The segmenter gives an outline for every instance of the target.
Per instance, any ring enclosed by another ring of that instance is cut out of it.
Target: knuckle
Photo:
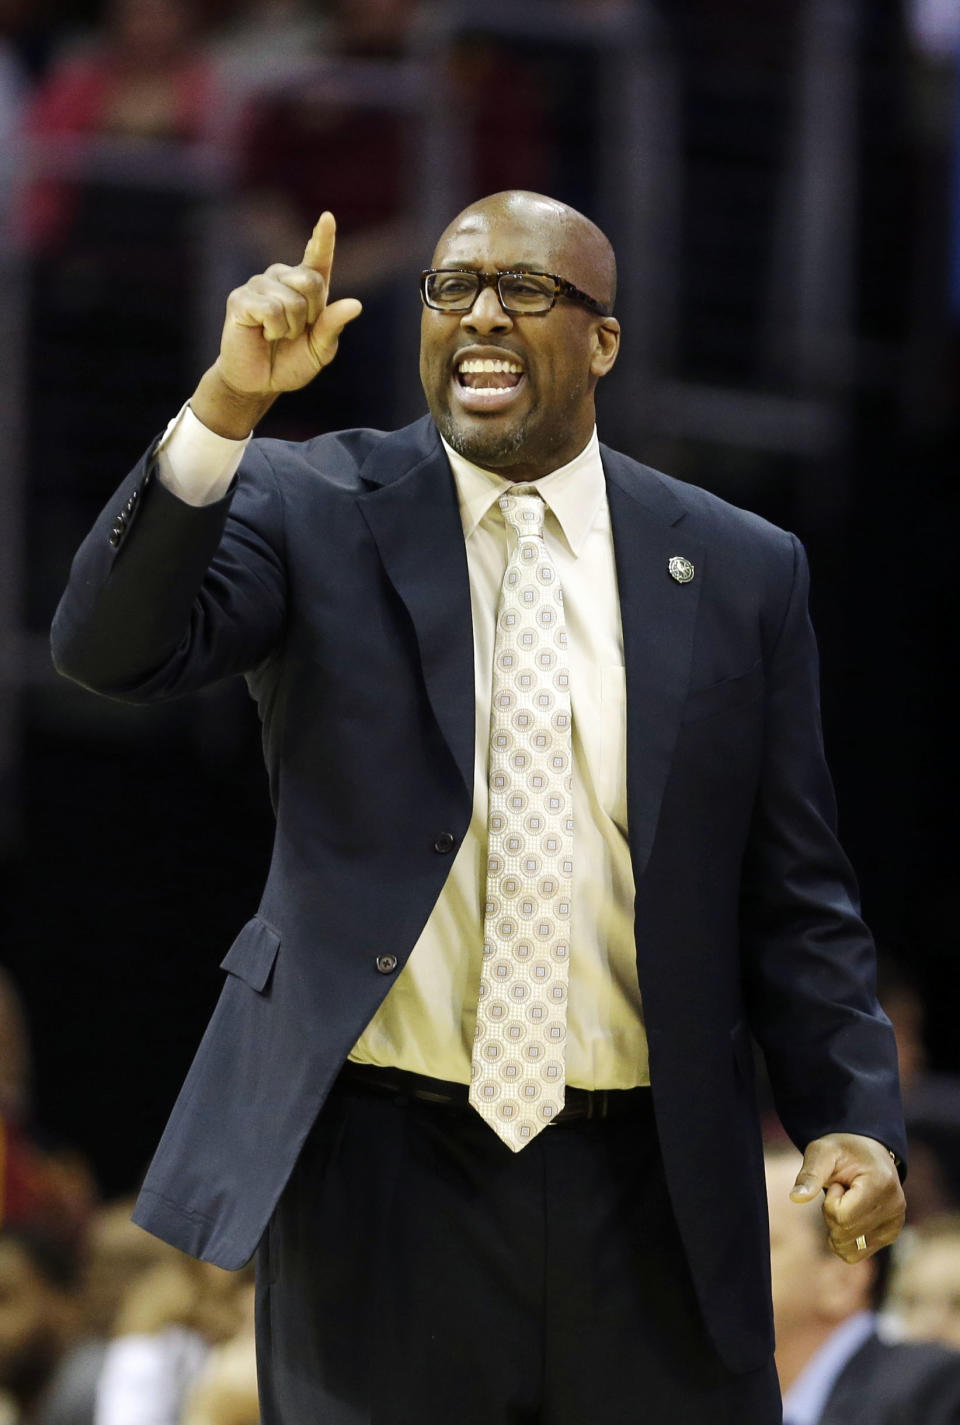
[[[323,294],[326,289],[326,282],[322,274],[311,268],[303,267],[296,269],[298,284],[313,294]]]
[[[307,299],[304,293],[293,283],[284,283],[284,300],[290,309],[299,312],[304,311],[307,306]]]

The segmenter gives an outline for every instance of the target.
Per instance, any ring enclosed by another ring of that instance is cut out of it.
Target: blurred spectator
[[[84,1282],[85,1314],[89,1329],[96,1335],[107,1336],[112,1334],[122,1303],[135,1282],[153,1267],[179,1258],[177,1251],[136,1225],[131,1219],[134,1197],[107,1202],[96,1209],[89,1222],[84,1237]]]
[[[960,1076],[929,1071],[925,1035],[925,1006],[920,991],[906,967],[906,955],[894,956],[888,948],[881,945],[878,958],[878,992],[881,1004],[892,1022],[896,1038],[910,1147],[910,1172],[907,1189],[909,1220],[913,1225],[956,1206],[960,1189]]]
[[[784,1396],[784,1425],[956,1425],[960,1418],[960,1354],[936,1345],[886,1342],[878,1335],[876,1314],[883,1292],[889,1254],[883,1253],[851,1265],[831,1253],[818,1201],[799,1206],[788,1197],[802,1160],[793,1148],[768,1149],[766,1156],[777,1367]]]
[[[248,1338],[239,1338],[214,1352],[201,1378],[191,1393],[182,1420],[182,1425],[259,1425],[259,1411],[254,1341],[252,1335]]]
[[[410,105],[410,72],[404,69],[412,31],[423,7],[415,0],[333,0],[325,62],[254,99],[241,130],[238,182],[241,190],[239,220],[253,268],[277,261],[296,263],[320,212],[330,208],[338,223],[336,292],[360,297],[366,309],[320,383],[287,399],[266,421],[266,433],[303,437],[330,426],[397,424],[413,414],[392,404],[393,363],[386,348],[398,327],[396,309],[412,310],[417,300],[409,275],[426,262],[416,217],[420,182],[421,116]],[[531,65],[522,62],[505,43],[488,38],[458,43],[447,60],[452,103],[446,121],[465,154],[464,193],[489,192],[511,187],[542,188],[548,172],[544,127],[545,100]],[[379,374],[371,389],[370,372]]]
[[[391,109],[383,101],[392,65],[403,59],[419,6],[415,0],[334,0],[326,49],[347,67],[348,84],[338,91],[337,72],[320,66],[295,83],[259,98],[249,114],[241,168],[254,260],[298,262],[307,235],[324,207],[335,212],[342,241],[337,260],[338,285],[345,291],[363,291],[410,267],[416,234],[407,219],[416,175],[416,121],[403,109]],[[448,121],[467,133],[470,173],[465,192],[486,192],[516,186],[536,189],[545,175],[546,157],[543,130],[544,101],[529,65],[522,65],[501,42],[474,38],[455,47],[450,59],[450,81],[457,103]]]
[[[184,0],[108,0],[104,28],[95,40],[54,67],[29,109],[33,178],[21,192],[18,215],[21,235],[31,242],[20,374],[31,394],[25,409],[25,469],[30,471],[26,539],[34,548],[26,591],[26,623],[45,623],[63,546],[101,497],[103,470],[128,454],[177,405],[191,366],[198,275],[204,260],[197,236],[206,216],[204,183],[216,181],[206,140],[217,118],[212,62],[199,40],[198,8]],[[140,350],[144,364],[138,372],[117,358],[118,350]],[[105,390],[110,390],[110,418],[103,420]]]
[[[321,52],[328,26],[315,0],[246,0],[216,43],[215,49],[219,85],[228,97],[237,87],[244,89],[269,82],[272,75],[282,77],[293,68]]]
[[[32,1071],[27,1026],[19,993],[8,975],[0,967],[0,1115],[7,1119],[22,1121],[27,1117],[30,1108]]]
[[[878,947],[878,997],[893,1026],[897,1046],[901,1084],[907,1092],[927,1072],[928,1060],[924,1036],[924,1006],[916,984],[901,963],[902,959],[882,945]]]
[[[888,1303],[890,1312],[897,1330],[907,1340],[939,1341],[960,1351],[960,1213],[931,1219],[905,1234],[897,1250]]]
[[[203,1376],[211,1349],[229,1341],[246,1328],[251,1272],[230,1273],[171,1251],[167,1260],[149,1269],[131,1284],[120,1306],[115,1323],[115,1336],[107,1348],[97,1394],[96,1425],[179,1425],[187,1396],[195,1382]]]
[[[9,1227],[0,1230],[0,1388],[13,1401],[15,1425],[92,1425],[96,1386],[103,1356],[103,1345],[86,1335],[77,1261],[72,1251],[48,1233],[35,1229]]]
[[[386,107],[383,97],[394,64],[402,58],[408,31],[416,10],[415,0],[336,0],[325,48],[348,68],[326,68],[321,59],[305,75],[262,94],[251,106],[245,125],[239,176],[243,192],[243,214],[252,262],[299,261],[306,238],[324,207],[335,212],[342,242],[337,261],[338,284],[342,291],[364,291],[381,285],[410,263],[414,233],[407,219],[413,137],[407,115]]]
[[[31,1131],[32,1067],[28,1030],[19,993],[10,978],[0,969],[0,1223],[15,1224],[27,1223],[47,1227],[52,1234],[75,1243],[81,1234],[96,1198],[96,1184],[86,1157],[67,1148],[44,1146]]]
[[[259,1425],[259,1412],[254,1334],[254,1293],[251,1282],[241,1295],[242,1323],[236,1335],[228,1342],[212,1351],[199,1379],[189,1395],[181,1425]]]
[[[54,66],[29,107],[26,129],[32,138],[61,146],[74,137],[96,135],[142,140],[191,141],[202,137],[211,107],[214,74],[209,56],[197,47],[195,22],[185,0],[110,0],[104,34],[85,50]],[[26,239],[34,249],[46,250],[57,246],[67,234],[76,204],[75,190],[61,180],[41,176],[28,188],[23,223]]]

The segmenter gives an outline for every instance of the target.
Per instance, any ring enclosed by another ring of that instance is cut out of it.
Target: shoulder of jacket
[[[283,440],[272,438],[255,438],[249,448],[248,467],[253,474],[259,461],[264,461],[277,481],[282,484],[292,481],[303,482],[305,475],[322,484],[335,488],[361,490],[363,486],[359,473],[372,451],[380,444],[397,439],[399,433],[365,428],[357,428],[321,434],[304,441]]]
[[[642,500],[644,488],[664,492],[691,521],[695,532],[710,540],[725,540],[750,545],[756,550],[759,545],[776,554],[788,554],[792,562],[794,535],[755,513],[735,505],[704,488],[681,480],[606,447],[601,447],[604,458],[613,458],[608,466],[633,486]]]

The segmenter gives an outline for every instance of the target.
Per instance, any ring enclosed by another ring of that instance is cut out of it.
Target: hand
[[[837,1132],[815,1140],[808,1145],[790,1198],[797,1203],[810,1202],[821,1189],[824,1193],[823,1213],[832,1250],[848,1263],[860,1262],[896,1239],[904,1221],[905,1201],[894,1160],[884,1145],[867,1136]],[[857,1237],[866,1238],[866,1250],[857,1247]]]
[[[281,392],[302,389],[335,357],[342,328],[362,312],[361,303],[352,297],[328,303],[336,230],[333,214],[325,211],[319,218],[298,266],[276,263],[229,295],[218,360],[202,379],[190,404],[198,418],[213,431],[236,438],[244,438]]]

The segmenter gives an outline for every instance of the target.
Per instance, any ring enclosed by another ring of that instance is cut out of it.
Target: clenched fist
[[[217,433],[239,439],[244,438],[281,392],[302,389],[335,357],[342,328],[362,312],[360,301],[347,297],[328,304],[336,228],[332,213],[324,212],[317,222],[298,266],[275,264],[229,294],[219,356],[200,383],[189,404],[199,419]]]
[[[809,1143],[791,1195],[794,1202],[810,1202],[820,1191],[824,1193],[823,1214],[832,1250],[850,1264],[865,1259],[895,1240],[904,1222],[905,1200],[892,1153],[873,1138],[851,1133],[833,1133]]]

